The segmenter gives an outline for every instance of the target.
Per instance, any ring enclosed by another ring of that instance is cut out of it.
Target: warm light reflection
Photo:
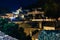
[[[46,26],[45,25],[44,30],[55,30],[55,27],[52,27]]]
[[[60,17],[58,19],[60,22]]]

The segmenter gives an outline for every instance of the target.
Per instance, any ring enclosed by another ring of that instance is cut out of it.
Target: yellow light
[[[34,39],[37,40],[39,39]]]
[[[58,19],[60,22],[60,17]]]
[[[24,18],[24,15],[21,15],[21,18]]]
[[[55,27],[44,26],[44,30],[55,30]]]

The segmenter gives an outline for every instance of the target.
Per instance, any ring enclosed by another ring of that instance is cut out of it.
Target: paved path
[[[7,35],[0,31],[0,40],[19,40],[17,39],[12,37],[8,35]]]

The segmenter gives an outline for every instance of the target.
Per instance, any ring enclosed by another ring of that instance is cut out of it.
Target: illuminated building
[[[52,22],[52,23],[57,20],[56,19],[49,18],[44,16],[45,13],[43,11],[37,11],[37,9],[35,9],[35,11],[32,11],[32,12],[28,12],[28,14],[27,15],[32,15],[33,18],[30,21],[32,21],[32,22],[38,22],[38,24],[40,29],[48,30],[47,27],[46,28],[45,27],[43,27],[42,22]],[[51,28],[49,30],[55,30],[55,26],[50,27],[48,26],[48,28]],[[38,14],[39,16],[36,16]],[[37,17],[36,19],[35,17]],[[38,18],[38,17],[40,17]],[[45,17],[45,18],[44,17]]]

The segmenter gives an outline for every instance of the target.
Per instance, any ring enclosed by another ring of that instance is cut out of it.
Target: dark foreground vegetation
[[[8,23],[10,22],[6,19],[0,18],[0,31],[4,32],[6,34],[11,36],[20,40],[31,40],[31,36],[29,34],[27,37],[25,31],[24,33],[24,28],[20,27],[19,29],[19,25],[12,22]]]

